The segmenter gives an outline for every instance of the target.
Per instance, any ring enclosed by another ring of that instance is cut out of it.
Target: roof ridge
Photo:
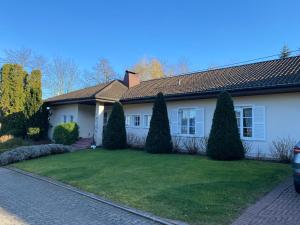
[[[98,91],[92,95],[94,97],[102,91],[111,84],[115,81],[117,80],[112,80],[106,83],[102,83],[102,85],[105,84],[105,86],[104,86]]]
[[[167,79],[176,78],[182,77],[191,76],[195,74],[199,74],[207,72],[216,71],[225,69],[236,68],[244,66],[246,66],[258,64],[269,62],[282,61],[289,59],[296,58],[300,58],[300,55],[296,55],[298,56],[291,56],[286,58],[280,59],[281,58],[277,59],[267,60],[256,62],[243,64],[239,65],[229,66],[225,67],[227,66],[211,69],[207,69],[191,72],[174,75],[175,76],[157,78],[152,79],[143,81],[141,81],[141,83],[150,82],[150,81]]]

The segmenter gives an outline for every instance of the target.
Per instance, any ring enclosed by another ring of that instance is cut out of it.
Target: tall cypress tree
[[[24,112],[25,95],[24,86],[26,73],[20,65],[14,64],[4,64],[1,70],[0,105],[1,113],[3,117],[1,122],[2,124],[1,133],[11,133],[15,135],[22,136],[24,133],[24,117],[23,110]]]
[[[113,105],[112,111],[109,118],[106,128],[104,129],[103,136],[103,146],[108,149],[121,149],[126,148],[127,144],[126,132],[125,123],[125,118],[122,104],[119,102],[115,102]]]
[[[228,92],[222,92],[219,96],[217,101],[216,108],[214,113],[213,122],[209,137],[207,149],[207,155],[213,159],[222,160],[234,160],[244,158],[244,149],[240,137],[239,133],[233,104],[233,100]]]
[[[158,94],[154,103],[152,116],[151,118],[149,131],[147,136],[145,150],[151,153],[168,153],[172,152],[172,148],[173,148],[171,136],[170,132],[169,121],[168,117],[167,108],[164,97],[162,93],[158,93]]]
[[[0,107],[3,114],[5,116],[15,113],[22,112],[24,109],[25,96],[24,87],[24,83],[26,75],[25,71],[23,69],[20,65],[14,64],[6,64],[2,67],[1,72],[1,92]]]
[[[41,107],[43,103],[42,102],[41,78],[41,74],[40,70],[33,70],[30,75],[27,75],[26,84],[26,88],[25,86],[26,92],[26,99],[24,109],[24,114],[27,121],[27,128],[31,126],[35,127],[39,125],[39,121],[36,119],[38,119],[35,115],[37,114]]]

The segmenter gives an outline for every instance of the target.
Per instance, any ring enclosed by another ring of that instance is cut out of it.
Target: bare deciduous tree
[[[22,48],[18,49],[5,49],[4,52],[4,57],[2,60],[3,63],[18,64],[22,66],[23,67],[27,67],[30,65],[32,57],[32,50],[28,48]]]
[[[9,63],[10,64],[18,64],[22,66],[23,68],[32,69],[38,69],[42,71],[44,71],[47,63],[47,61],[44,57],[40,55],[36,55],[30,48],[25,48],[23,47],[19,49],[5,49],[4,52],[4,57],[0,59],[3,64]]]
[[[103,58],[98,61],[98,63],[92,68],[94,69],[90,72],[91,71],[85,71],[84,76],[86,85],[96,85],[100,83],[106,83],[116,78],[116,74],[112,67],[107,59]]]
[[[68,59],[64,59],[60,57],[55,57],[49,64],[47,67],[47,70],[44,77],[43,82],[44,88],[46,95],[53,96],[62,94],[67,93],[75,89],[75,85],[77,81],[80,81],[80,72],[78,67],[76,63],[72,60]]]

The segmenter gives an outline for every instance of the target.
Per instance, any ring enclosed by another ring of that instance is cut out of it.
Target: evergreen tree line
[[[218,160],[237,160],[245,157],[245,152],[238,129],[234,108],[233,101],[229,93],[223,91],[218,98],[214,115],[213,122],[208,141],[207,150],[207,154],[210,158]],[[153,107],[152,117],[150,122],[150,126],[145,145],[145,150],[150,153],[171,153],[173,149],[172,139],[171,137],[166,103],[162,93],[159,93],[156,98]],[[116,102],[113,106],[112,112],[109,118],[108,123],[104,131],[103,140],[103,146],[108,149],[122,149],[127,147],[126,139],[125,118],[123,108],[120,102]]]
[[[40,70],[32,70],[31,73],[27,73],[23,68],[23,67],[17,64],[6,64],[1,68],[0,75],[0,121],[1,125],[0,134],[10,134],[24,138],[29,136],[35,139],[44,138],[47,136],[48,124],[48,111],[42,100],[41,77],[42,75]]]

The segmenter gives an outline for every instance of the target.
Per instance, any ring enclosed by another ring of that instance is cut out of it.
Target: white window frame
[[[108,122],[110,115],[110,111],[106,110],[103,112],[103,125],[106,126]],[[105,116],[104,116],[106,113],[106,122],[105,120]]]
[[[132,122],[132,127],[136,128],[141,126],[141,115],[139,114],[134,114],[133,116],[132,114],[132,118],[133,124]],[[138,121],[139,124],[137,125],[136,126],[135,121],[136,123],[135,118],[139,118]]]
[[[238,128],[239,130],[240,136],[242,140],[254,140],[254,109],[254,105],[236,105],[234,108],[236,114],[236,111],[239,111],[240,113],[240,127]],[[251,108],[252,112],[252,122],[251,127],[245,127],[247,128],[251,128],[252,130],[252,136],[250,137],[244,136],[244,134],[243,129],[245,128],[243,124],[243,109],[245,109],[246,108]]]
[[[151,128],[150,127],[150,123],[152,115],[150,114],[144,114],[143,117],[143,127],[147,129]],[[150,120],[149,118],[150,116]],[[147,121],[147,125],[146,123]]]
[[[193,137],[196,136],[196,112],[197,108],[195,107],[186,107],[184,108],[178,108],[177,112],[178,124],[178,134],[181,136]],[[194,134],[190,134],[190,121],[188,118],[187,125],[187,133],[185,134],[184,135],[181,131],[181,121],[182,123],[180,116],[180,111],[182,110],[194,110],[195,112],[195,121],[194,130]]]
[[[127,114],[125,117],[125,124],[127,128],[140,128],[142,123],[141,118],[141,114]],[[139,124],[137,127],[135,124],[135,117],[139,117]],[[128,122],[129,120],[129,124]]]
[[[125,118],[125,125],[126,127],[130,127],[131,125],[131,116],[130,115],[126,115]]]

